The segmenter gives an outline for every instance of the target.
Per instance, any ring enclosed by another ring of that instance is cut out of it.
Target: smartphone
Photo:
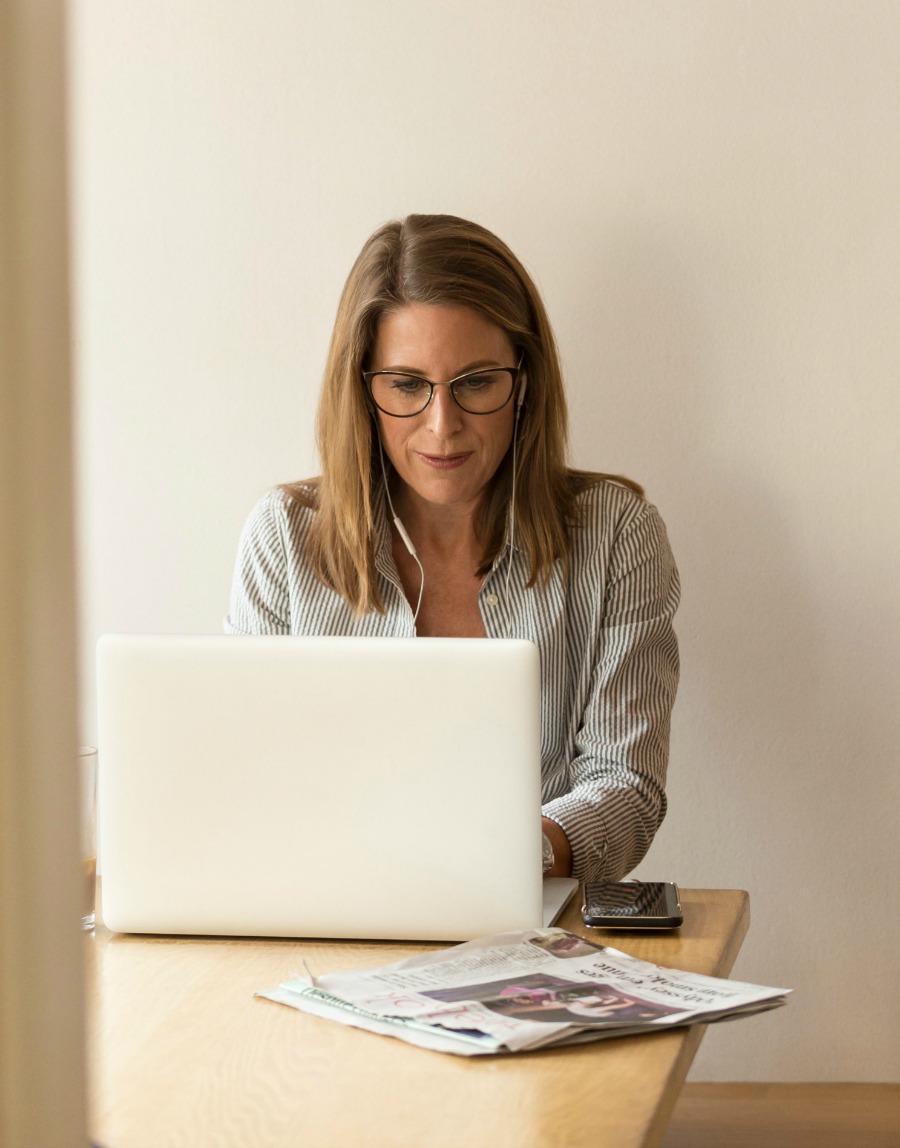
[[[679,927],[684,922],[677,884],[667,882],[645,883],[637,881],[617,882],[589,882],[584,885],[583,919],[585,924],[592,927],[631,929],[671,929]]]

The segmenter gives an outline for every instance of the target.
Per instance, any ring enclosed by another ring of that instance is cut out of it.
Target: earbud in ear
[[[520,410],[524,402],[527,389],[527,375],[523,375],[516,403],[516,407],[517,411]]]

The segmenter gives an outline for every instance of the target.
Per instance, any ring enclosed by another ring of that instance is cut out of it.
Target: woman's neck
[[[418,551],[425,551],[437,557],[455,557],[459,559],[466,556],[472,559],[476,568],[479,564],[484,549],[476,527],[478,505],[438,506],[409,495],[408,491],[402,490],[393,495],[394,508]]]
[[[420,636],[484,638],[486,633],[477,598],[483,581],[478,573],[484,552],[475,527],[475,514],[460,507],[441,507],[400,497],[394,499],[395,510],[415,548],[416,558],[412,557],[399,533],[395,531],[392,541],[392,553],[403,590],[413,610],[419,605],[416,633]]]

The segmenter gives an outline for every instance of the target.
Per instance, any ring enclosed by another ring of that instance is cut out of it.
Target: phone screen
[[[646,927],[655,923],[659,927],[676,927],[682,920],[677,888],[673,883],[651,882],[645,883],[633,881],[617,883],[589,883],[585,886],[584,909],[584,921],[589,924],[617,925],[624,928],[633,927]]]

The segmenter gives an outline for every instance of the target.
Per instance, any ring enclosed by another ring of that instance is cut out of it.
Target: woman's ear
[[[516,414],[520,411],[524,401],[527,389],[528,380],[526,371],[523,367],[525,355],[524,350],[520,350],[519,361],[517,365],[517,378],[519,382],[519,388],[515,403]]]

